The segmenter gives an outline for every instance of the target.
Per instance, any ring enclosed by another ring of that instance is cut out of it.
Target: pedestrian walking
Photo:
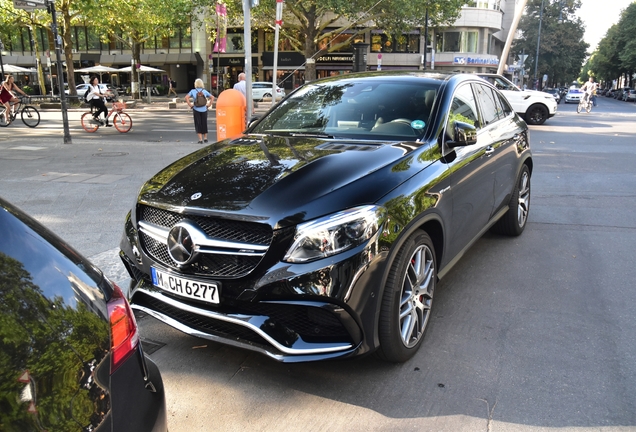
[[[168,96],[170,96],[172,92],[175,96],[179,96],[178,95],[176,91],[176,82],[174,81],[170,78],[168,78],[169,85],[169,89]]]
[[[194,88],[185,96],[186,103],[192,108],[193,112],[195,130],[199,139],[198,144],[208,143],[208,126],[207,122],[208,114],[208,109],[212,104],[214,100],[214,96],[205,90],[203,82],[201,79],[196,79],[194,83]]]

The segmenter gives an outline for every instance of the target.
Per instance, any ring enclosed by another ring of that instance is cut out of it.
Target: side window
[[[502,108],[503,115],[502,118],[508,117],[509,115],[513,113],[513,111],[507,99],[501,94],[497,94],[498,99],[500,104]]]
[[[468,84],[464,84],[457,89],[453,97],[451,108],[449,113],[448,126],[452,126],[453,121],[459,121],[467,123],[479,128],[479,120],[477,114],[477,110],[475,102],[475,98],[471,86]]]
[[[485,126],[495,122],[499,120],[499,112],[502,111],[498,99],[492,89],[482,84],[475,83],[474,85],[482,116],[482,124]]]

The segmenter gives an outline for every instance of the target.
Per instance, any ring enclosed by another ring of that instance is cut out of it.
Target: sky
[[[605,35],[608,29],[619,21],[620,17],[620,12],[636,0],[582,0],[582,5],[577,14],[584,22],[586,29],[584,39],[590,45],[589,52],[594,51],[600,41]]]

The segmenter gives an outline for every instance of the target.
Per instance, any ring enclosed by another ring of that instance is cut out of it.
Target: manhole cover
[[[130,153],[124,152],[100,152],[102,153],[97,153],[92,155],[92,156],[101,157],[114,157],[125,156],[129,154]]]

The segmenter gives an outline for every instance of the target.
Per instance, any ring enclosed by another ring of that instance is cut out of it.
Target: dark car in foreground
[[[134,316],[127,301],[119,288],[104,277],[100,271],[63,241],[14,206],[0,198],[0,324],[0,429],[8,431],[107,431],[112,432],[167,431],[164,389],[160,373],[155,364],[143,356]]]
[[[376,351],[381,358],[396,362],[407,361],[420,347],[430,319],[436,284],[488,228],[507,235],[521,235],[528,217],[532,163],[527,126],[493,85],[471,74],[445,75],[416,72],[359,73],[315,81],[298,88],[238,137],[220,141],[176,161],[145,183],[125,223],[120,255],[132,278],[131,306],[189,334],[263,353],[283,362],[306,361],[358,355]]]

